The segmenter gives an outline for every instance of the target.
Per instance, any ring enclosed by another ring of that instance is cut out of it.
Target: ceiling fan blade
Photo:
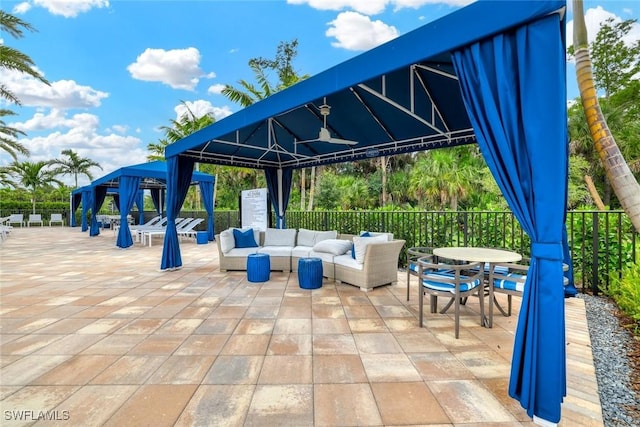
[[[329,140],[324,142],[333,143],[331,144],[336,144],[355,145],[359,143],[356,141],[343,139],[337,138],[332,138]]]
[[[318,141],[320,141],[335,144],[356,145],[357,141],[343,139],[331,137],[330,133],[327,128],[321,127],[319,132]]]

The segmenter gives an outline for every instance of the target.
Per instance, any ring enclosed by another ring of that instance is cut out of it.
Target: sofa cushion
[[[316,243],[313,247],[313,252],[322,252],[329,253],[333,255],[342,255],[346,253],[351,247],[351,242],[347,240],[335,239],[327,239]]]
[[[235,248],[231,249],[228,253],[225,253],[225,257],[232,258],[247,258],[248,255],[257,253],[258,247],[252,247],[250,248]]]
[[[309,257],[312,250],[312,246],[297,246],[292,249],[291,254],[292,257],[296,257],[301,258]]]
[[[219,236],[220,242],[221,251],[225,254],[235,247],[235,240],[232,229],[228,229],[221,232]]]
[[[349,255],[351,254],[346,254],[344,255],[334,257],[333,261],[335,265],[338,265],[357,270],[364,270],[364,265],[358,262]]]
[[[257,253],[264,253],[276,257],[291,257],[292,248],[288,246],[263,246],[258,249]]]
[[[363,264],[367,246],[372,243],[387,242],[387,235],[377,235],[379,236],[363,237],[355,236],[353,239],[355,255],[355,258],[358,263]]]
[[[259,247],[255,239],[254,233],[253,229],[240,230],[238,229],[233,229],[233,234],[235,242],[235,248],[244,248]]]
[[[332,239],[337,239],[337,232],[336,230],[333,230],[329,231],[315,231],[315,238],[314,243],[312,246],[322,241]]]
[[[296,233],[296,229],[281,229],[267,228],[265,232],[264,242],[264,246],[287,246],[291,248],[295,246]]]
[[[324,262],[329,263],[333,263],[335,257],[333,254],[326,252],[317,252],[312,250],[309,255],[309,257],[314,257],[319,258]]]
[[[297,239],[297,246],[302,246],[313,247],[315,243],[315,238],[316,232],[312,230],[309,230],[302,228],[298,230]]]

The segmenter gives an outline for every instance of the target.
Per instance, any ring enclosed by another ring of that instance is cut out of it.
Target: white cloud
[[[210,86],[207,91],[208,94],[215,94],[217,95],[222,93],[222,91],[225,87],[225,85],[221,84],[215,84],[211,86]]]
[[[372,48],[395,38],[399,35],[396,28],[388,25],[379,20],[373,21],[367,16],[354,12],[342,12],[334,20],[329,23],[330,27],[326,32],[327,37],[334,37],[336,41],[332,42],[332,46],[342,48],[349,50],[366,50]]]
[[[133,78],[145,81],[156,81],[167,85],[175,89],[194,90],[200,78],[209,76],[212,74],[206,75],[200,68],[200,54],[199,50],[193,47],[183,49],[179,49],[169,50],[148,48],[141,54],[137,57],[136,62],[130,64],[127,68]]]
[[[307,4],[314,9],[339,11],[351,9],[362,14],[369,15],[373,15],[381,13],[386,9],[387,5],[393,6],[395,11],[405,8],[412,8],[416,9],[428,4],[441,4],[455,6],[464,6],[471,3],[476,0],[287,0],[287,3],[296,5]]]
[[[287,0],[287,3],[292,4],[307,4],[314,9],[323,10],[337,10],[352,9],[363,14],[372,15],[383,12],[390,0],[308,0]]]
[[[82,13],[86,12],[93,8],[98,8],[109,7],[109,0],[33,0],[34,4],[44,8],[54,15],[60,15],[69,18],[75,17]]]
[[[75,114],[68,118],[62,111],[54,109],[47,114],[40,112],[36,113],[31,119],[21,123],[11,123],[11,126],[28,131],[37,131],[40,135],[21,139],[18,141],[30,150],[30,161],[48,160],[61,157],[61,151],[65,149],[71,149],[81,156],[97,162],[103,167],[102,171],[98,168],[91,169],[95,178],[124,166],[145,162],[147,154],[146,145],[137,137],[119,134],[124,128],[119,125],[112,126],[112,130],[103,132],[99,130],[99,120],[96,115],[85,113]],[[62,180],[68,185],[72,185],[73,177],[64,176]],[[89,182],[83,177],[80,186]],[[4,161],[6,156],[0,156]]]
[[[588,42],[591,43],[595,40],[598,32],[607,19],[613,18],[615,24],[623,21],[623,19],[613,13],[602,8],[602,6],[598,6],[594,8],[587,9],[585,13],[585,24],[587,31]],[[630,32],[626,36],[624,40],[627,45],[631,45],[640,39],[640,25],[636,22],[632,27]],[[573,46],[573,37],[574,21],[572,20],[567,23],[566,30],[566,40],[567,46]],[[572,62],[574,62],[574,58],[567,58]]]
[[[97,90],[87,86],[80,85],[72,80],[62,80],[51,82],[50,86],[43,83],[26,74],[17,71],[0,68],[0,80],[4,82],[9,89],[15,94],[24,106],[39,107],[48,107],[65,109],[68,108],[79,108],[96,107],[101,105],[101,99],[109,97],[108,93]]]
[[[111,126],[112,131],[117,133],[120,134],[124,134],[127,132],[128,128],[128,126],[124,125],[115,125]]]
[[[24,2],[20,3],[15,6],[14,7],[12,11],[15,14],[23,14],[30,10],[32,6],[29,2]]]
[[[176,121],[179,121],[182,116],[187,113],[187,107],[197,117],[201,117],[207,114],[213,114],[213,115],[217,121],[232,114],[231,110],[228,106],[218,107],[213,106],[209,101],[203,100],[197,100],[192,102],[190,101],[185,102],[186,106],[182,103],[173,108],[176,113]]]

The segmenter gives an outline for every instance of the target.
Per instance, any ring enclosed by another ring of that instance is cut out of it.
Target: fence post
[[[598,237],[599,233],[599,218],[597,212],[593,212],[592,233],[592,290],[595,296],[599,295],[598,294],[598,287],[599,279],[598,281],[599,245]]]

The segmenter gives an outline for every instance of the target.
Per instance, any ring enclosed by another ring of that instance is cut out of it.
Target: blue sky
[[[254,80],[246,62],[253,57],[274,58],[279,42],[297,39],[299,44],[295,65],[298,73],[313,75],[468,4],[469,0],[202,0],[198,1],[120,0],[30,0],[24,1],[2,0],[0,8],[32,24],[38,31],[17,40],[6,34],[0,34],[0,42],[24,52],[34,60],[38,69],[51,83],[50,88],[29,77],[0,70],[0,78],[22,101],[22,106],[9,105],[0,100],[0,108],[8,108],[19,114],[5,119],[8,124],[27,133],[20,141],[31,151],[30,161],[57,159],[63,149],[71,149],[100,163],[104,170],[94,169],[96,178],[123,166],[146,162],[147,143],[156,143],[163,136],[159,128],[168,125],[182,113],[181,101],[185,101],[196,114],[211,112],[220,120],[240,108],[218,93],[224,84],[236,85],[239,79]],[[637,19],[640,14],[640,3],[636,1],[584,1],[589,37],[594,38],[600,24],[608,17],[619,19]],[[574,69],[569,63],[567,80],[570,98],[577,96]],[[8,155],[0,152],[0,166],[12,161]],[[640,25],[636,24],[631,38],[640,40]],[[567,32],[572,35],[572,13],[569,9]],[[89,182],[83,177],[80,186]]]

